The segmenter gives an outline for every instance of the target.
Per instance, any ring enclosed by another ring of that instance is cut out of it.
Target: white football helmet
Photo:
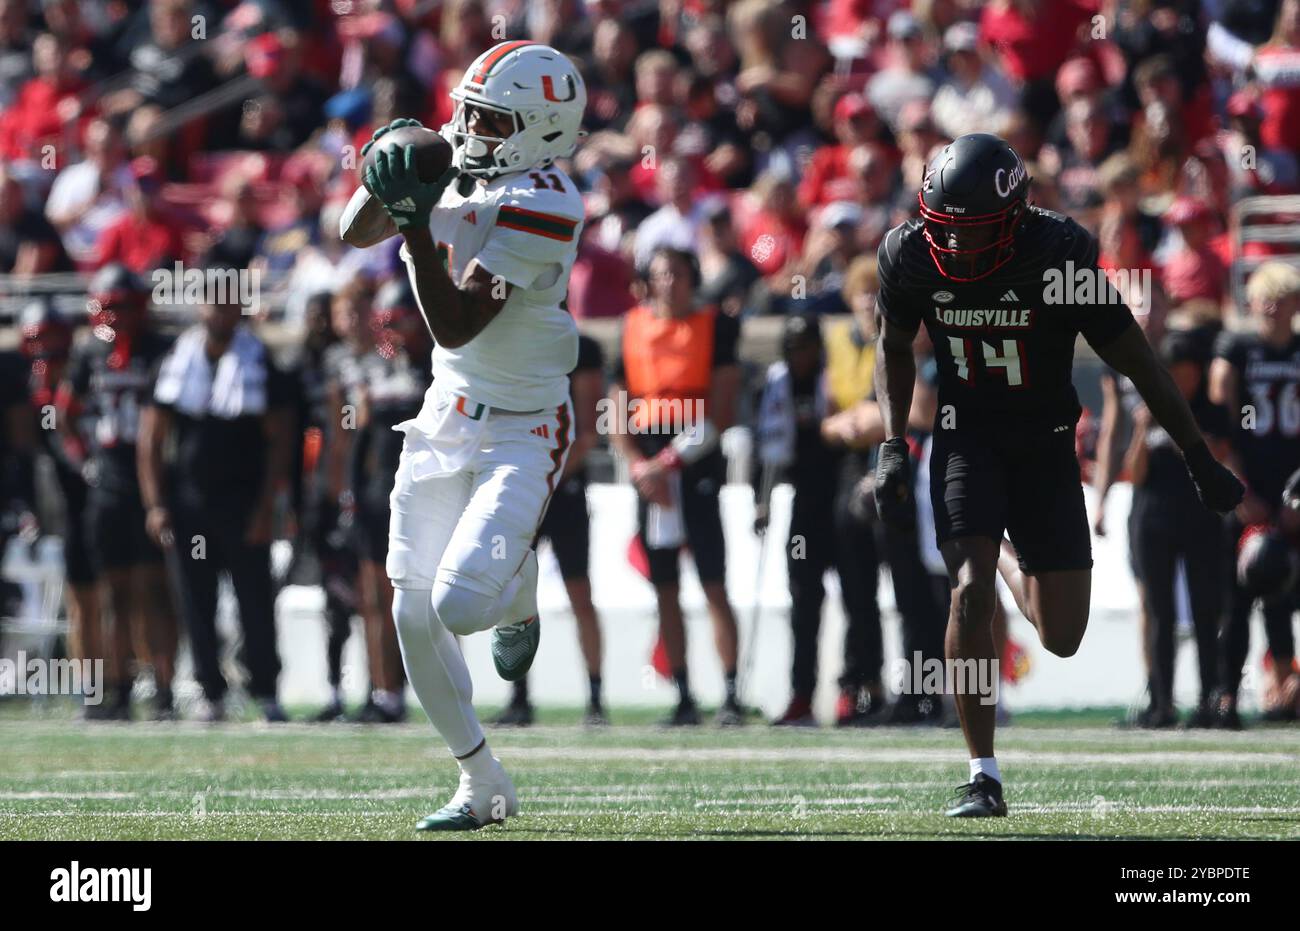
[[[572,154],[582,133],[580,127],[588,96],[581,75],[565,55],[548,46],[528,41],[513,41],[500,43],[479,56],[470,66],[451,95],[456,104],[452,122],[443,126],[441,132],[453,147],[453,165],[466,174],[487,178],[547,165],[555,159]],[[513,133],[505,136],[490,136],[468,132],[468,108],[479,108],[508,116],[514,125]],[[493,150],[490,143],[499,143]]]

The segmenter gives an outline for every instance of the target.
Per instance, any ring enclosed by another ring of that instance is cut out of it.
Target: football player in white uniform
[[[460,765],[460,785],[451,802],[419,823],[419,830],[473,830],[518,813],[514,786],[488,746],[472,705],[472,682],[455,637],[493,628],[492,653],[497,670],[507,681],[521,678],[531,665],[541,635],[536,602],[537,565],[533,542],[572,441],[572,420],[567,375],[577,363],[577,326],[563,305],[584,213],[577,187],[553,162],[574,152],[587,96],[581,76],[564,55],[544,45],[516,40],[499,44],[475,59],[453,93],[455,116],[440,132],[454,148],[452,167],[435,183],[421,183],[415,168],[415,147],[382,146],[366,169],[366,187],[382,204],[405,240],[400,253],[436,344],[432,358],[434,380],[417,417],[396,427],[407,434],[393,492],[386,568],[395,588],[394,614],[407,673],[427,714]],[[397,121],[374,134],[381,134],[414,121]]]

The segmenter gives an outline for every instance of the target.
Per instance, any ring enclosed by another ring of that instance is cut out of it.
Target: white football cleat
[[[447,805],[419,821],[415,829],[421,831],[473,831],[490,824],[503,823],[507,818],[518,814],[519,808],[515,789],[509,776],[499,762],[495,760],[491,778],[476,780],[462,770],[458,790]]]

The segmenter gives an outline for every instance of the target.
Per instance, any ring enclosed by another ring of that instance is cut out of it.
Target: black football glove
[[[1226,513],[1234,509],[1243,499],[1246,489],[1233,473],[1214,458],[1205,442],[1201,442],[1185,452],[1184,456],[1187,467],[1201,502],[1208,508],[1219,513]]]
[[[877,510],[882,521],[889,525],[903,529],[914,528],[916,518],[911,476],[911,466],[908,447],[904,438],[896,437],[885,441],[880,447],[876,473],[874,493]]]

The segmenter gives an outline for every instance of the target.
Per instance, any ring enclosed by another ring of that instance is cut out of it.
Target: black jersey
[[[160,334],[146,330],[132,341],[129,353],[116,344],[93,339],[78,347],[71,358],[67,377],[80,408],[79,422],[91,462],[90,480],[102,492],[116,495],[139,496],[139,488],[136,467],[136,448],[140,410],[151,401],[159,365],[169,349],[170,341]]]
[[[338,386],[344,403],[355,403],[357,388],[361,381],[360,363],[366,354],[358,351],[354,346],[344,342],[338,342],[326,349],[322,358],[322,364],[326,386],[327,404],[329,386]],[[336,421],[340,412],[325,412],[326,421]]]
[[[919,220],[912,220],[890,230],[879,248],[879,310],[890,323],[914,332],[923,321],[931,338],[938,367],[940,412],[953,405],[957,429],[990,424],[1052,429],[1074,424],[1081,410],[1071,378],[1074,348],[1080,332],[1094,346],[1105,345],[1127,329],[1133,317],[1113,289],[1098,299],[1097,242],[1087,231],[1065,215],[1030,207],[1017,235],[1015,256],[1009,264],[978,281],[960,282],[943,277],[932,258]],[[1086,277],[1090,285],[1085,293],[1082,280]]]
[[[405,435],[392,428],[399,423],[415,418],[421,410],[425,393],[432,382],[431,369],[427,354],[422,353],[419,359],[412,361],[405,352],[399,352],[391,359],[384,359],[375,351],[357,360],[357,390],[364,392],[368,411],[367,423],[354,450],[354,495],[384,510],[399,463]]]
[[[1163,428],[1154,424],[1147,429],[1148,463],[1146,478],[1142,488],[1144,492],[1173,499],[1195,507],[1198,498],[1183,457],[1174,441]],[[1225,438],[1228,433],[1227,415],[1223,408],[1211,403],[1202,392],[1189,401],[1189,406],[1202,433],[1206,437]]]
[[[1216,356],[1225,360],[1234,368],[1238,400],[1243,410],[1229,412],[1232,429],[1232,442],[1241,459],[1246,485],[1275,510],[1280,504],[1280,497],[1288,478],[1300,465],[1300,335],[1293,336],[1282,348],[1270,346],[1256,334],[1224,331],[1216,346]]]

